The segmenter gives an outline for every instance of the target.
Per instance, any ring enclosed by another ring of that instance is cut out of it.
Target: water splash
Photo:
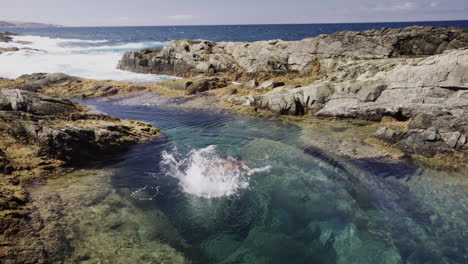
[[[211,198],[234,195],[238,190],[247,188],[249,185],[246,170],[242,168],[242,162],[238,161],[231,156],[222,157],[216,153],[216,146],[212,145],[205,148],[191,150],[185,157],[179,153],[176,148],[172,152],[164,151],[162,154],[162,159],[161,164],[163,169],[168,176],[174,177],[180,180],[180,185],[184,192],[200,197]]]

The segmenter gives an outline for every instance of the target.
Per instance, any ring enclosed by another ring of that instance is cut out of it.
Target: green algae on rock
[[[60,211],[53,209],[54,215],[41,215],[41,210],[46,210],[48,205],[38,208],[30,204],[31,198],[27,189],[30,184],[41,179],[55,177],[81,166],[94,166],[97,162],[128,150],[131,146],[151,139],[161,134],[157,128],[143,122],[120,119],[103,115],[86,114],[86,108],[67,100],[50,97],[23,90],[11,89],[0,89],[0,98],[0,230],[0,263],[45,263],[49,261],[60,261],[69,246],[61,230],[51,225],[50,231],[40,223],[44,221],[62,221]],[[43,232],[47,233],[45,238],[39,238]]]
[[[52,214],[51,210],[58,207],[60,211],[59,219],[49,218],[43,219],[44,230],[51,234],[60,229],[69,248],[64,252],[56,252],[62,254],[62,263],[94,263],[98,262],[119,263],[186,263],[185,257],[173,247],[184,248],[185,242],[178,232],[161,212],[154,212],[151,218],[129,200],[123,197],[131,197],[129,193],[124,194],[112,188],[111,183],[112,171],[106,170],[80,170],[61,177],[48,180],[46,185],[31,189],[32,205],[39,209],[41,216]],[[60,248],[55,245],[51,252]],[[47,243],[48,237],[41,237]]]

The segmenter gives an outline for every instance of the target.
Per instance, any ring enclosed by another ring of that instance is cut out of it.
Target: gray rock
[[[271,89],[283,86],[286,84],[284,82],[280,82],[272,80],[269,80],[264,82],[259,86],[256,88],[260,90],[267,89]]]
[[[62,86],[67,83],[68,84],[77,80],[77,78],[66,74],[60,73],[36,73],[32,74],[28,74],[20,76],[19,79],[24,80],[24,84],[20,89],[33,92],[36,92],[42,88],[48,86],[56,84],[60,84]]]
[[[380,121],[383,116],[391,116],[401,120],[407,120],[418,114],[424,114],[434,116],[447,115],[462,116],[468,108],[468,98],[464,97],[468,87],[468,81],[466,73],[468,69],[468,49],[459,49],[430,57],[409,59],[405,58],[396,59],[364,60],[340,59],[335,62],[333,67],[324,65],[328,69],[326,76],[310,85],[298,88],[290,87],[276,91],[279,88],[262,95],[257,102],[263,104],[255,106],[263,107],[278,113],[277,109],[270,109],[270,104],[264,104],[263,101],[283,100],[285,105],[290,105],[300,103],[305,110],[314,112],[317,116],[332,117],[353,118]],[[287,114],[291,111],[282,111]],[[297,93],[303,95],[298,97]]]
[[[118,64],[118,69],[144,73],[160,73],[176,75],[186,75],[192,73],[212,74],[222,72],[242,72],[251,76],[262,73],[281,74],[293,72],[308,74],[316,64],[316,59],[344,57],[353,58],[371,59],[440,54],[447,50],[468,47],[468,30],[425,27],[408,27],[403,29],[393,29],[373,30],[361,32],[347,31],[305,39],[300,41],[285,41],[277,40],[248,43],[244,42],[220,42],[184,40],[177,40],[170,43],[162,50],[145,50],[138,52],[127,52]]]
[[[458,132],[453,132],[455,133],[451,133],[453,134],[448,138],[447,143],[450,147],[454,148],[456,147],[459,140],[461,136],[462,135]]]
[[[70,113],[78,110],[74,104],[70,101],[65,99],[59,99],[41,95],[26,91],[17,89],[16,90],[8,89],[2,89],[0,92],[0,110],[18,111],[25,112],[37,115],[57,115]]]
[[[385,127],[379,128],[374,136],[389,143],[393,144],[405,152],[413,154],[415,153],[430,157],[438,153],[450,153],[456,150],[468,153],[467,135],[464,129],[468,116],[457,117],[451,116],[432,116],[424,114],[419,114],[410,121],[408,130],[395,131]]]
[[[219,88],[227,87],[230,83],[227,79],[223,78],[213,77],[208,77],[201,76],[188,79],[180,79],[163,81],[158,83],[159,85],[167,87],[174,90],[183,90],[190,94],[194,94],[211,90]]]
[[[251,80],[250,81],[243,84],[243,87],[248,89],[252,89],[256,88],[259,84],[258,83],[255,79]]]
[[[228,102],[230,102],[237,105],[246,106],[254,106],[255,104],[256,98],[253,96],[232,96],[228,98]]]

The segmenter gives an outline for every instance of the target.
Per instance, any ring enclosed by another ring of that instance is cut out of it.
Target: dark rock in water
[[[350,162],[356,166],[362,171],[369,173],[374,176],[381,177],[381,178],[394,177],[398,179],[403,179],[415,175],[417,175],[418,167],[406,162],[398,161],[400,162],[393,162],[388,160],[384,158],[380,158],[374,159],[365,158],[363,159],[351,159]]]
[[[0,42],[8,42],[12,41],[13,38],[10,36],[9,35],[9,34],[4,33],[0,33]]]

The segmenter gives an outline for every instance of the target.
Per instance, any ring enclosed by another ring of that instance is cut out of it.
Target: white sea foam
[[[170,152],[163,152],[161,164],[167,175],[174,177],[180,180],[180,185],[184,192],[201,197],[210,198],[228,196],[235,194],[238,190],[247,188],[249,185],[246,173],[232,157],[222,157],[216,153],[216,147],[212,145],[205,148],[191,150],[185,157],[178,153],[176,149]]]
[[[149,42],[127,43],[112,45],[106,40],[57,39],[53,38],[33,36],[14,36],[14,42],[6,43],[0,43],[0,47],[7,47],[30,48],[35,50],[22,50],[15,52],[5,52],[0,55],[0,77],[11,78],[16,78],[23,74],[28,74],[40,72],[50,73],[61,72],[71,75],[86,78],[101,80],[111,80],[137,82],[153,82],[173,78],[169,76],[150,74],[141,74],[123,71],[116,69],[117,64],[125,51],[136,50],[152,47],[161,47],[166,44],[162,42]]]

